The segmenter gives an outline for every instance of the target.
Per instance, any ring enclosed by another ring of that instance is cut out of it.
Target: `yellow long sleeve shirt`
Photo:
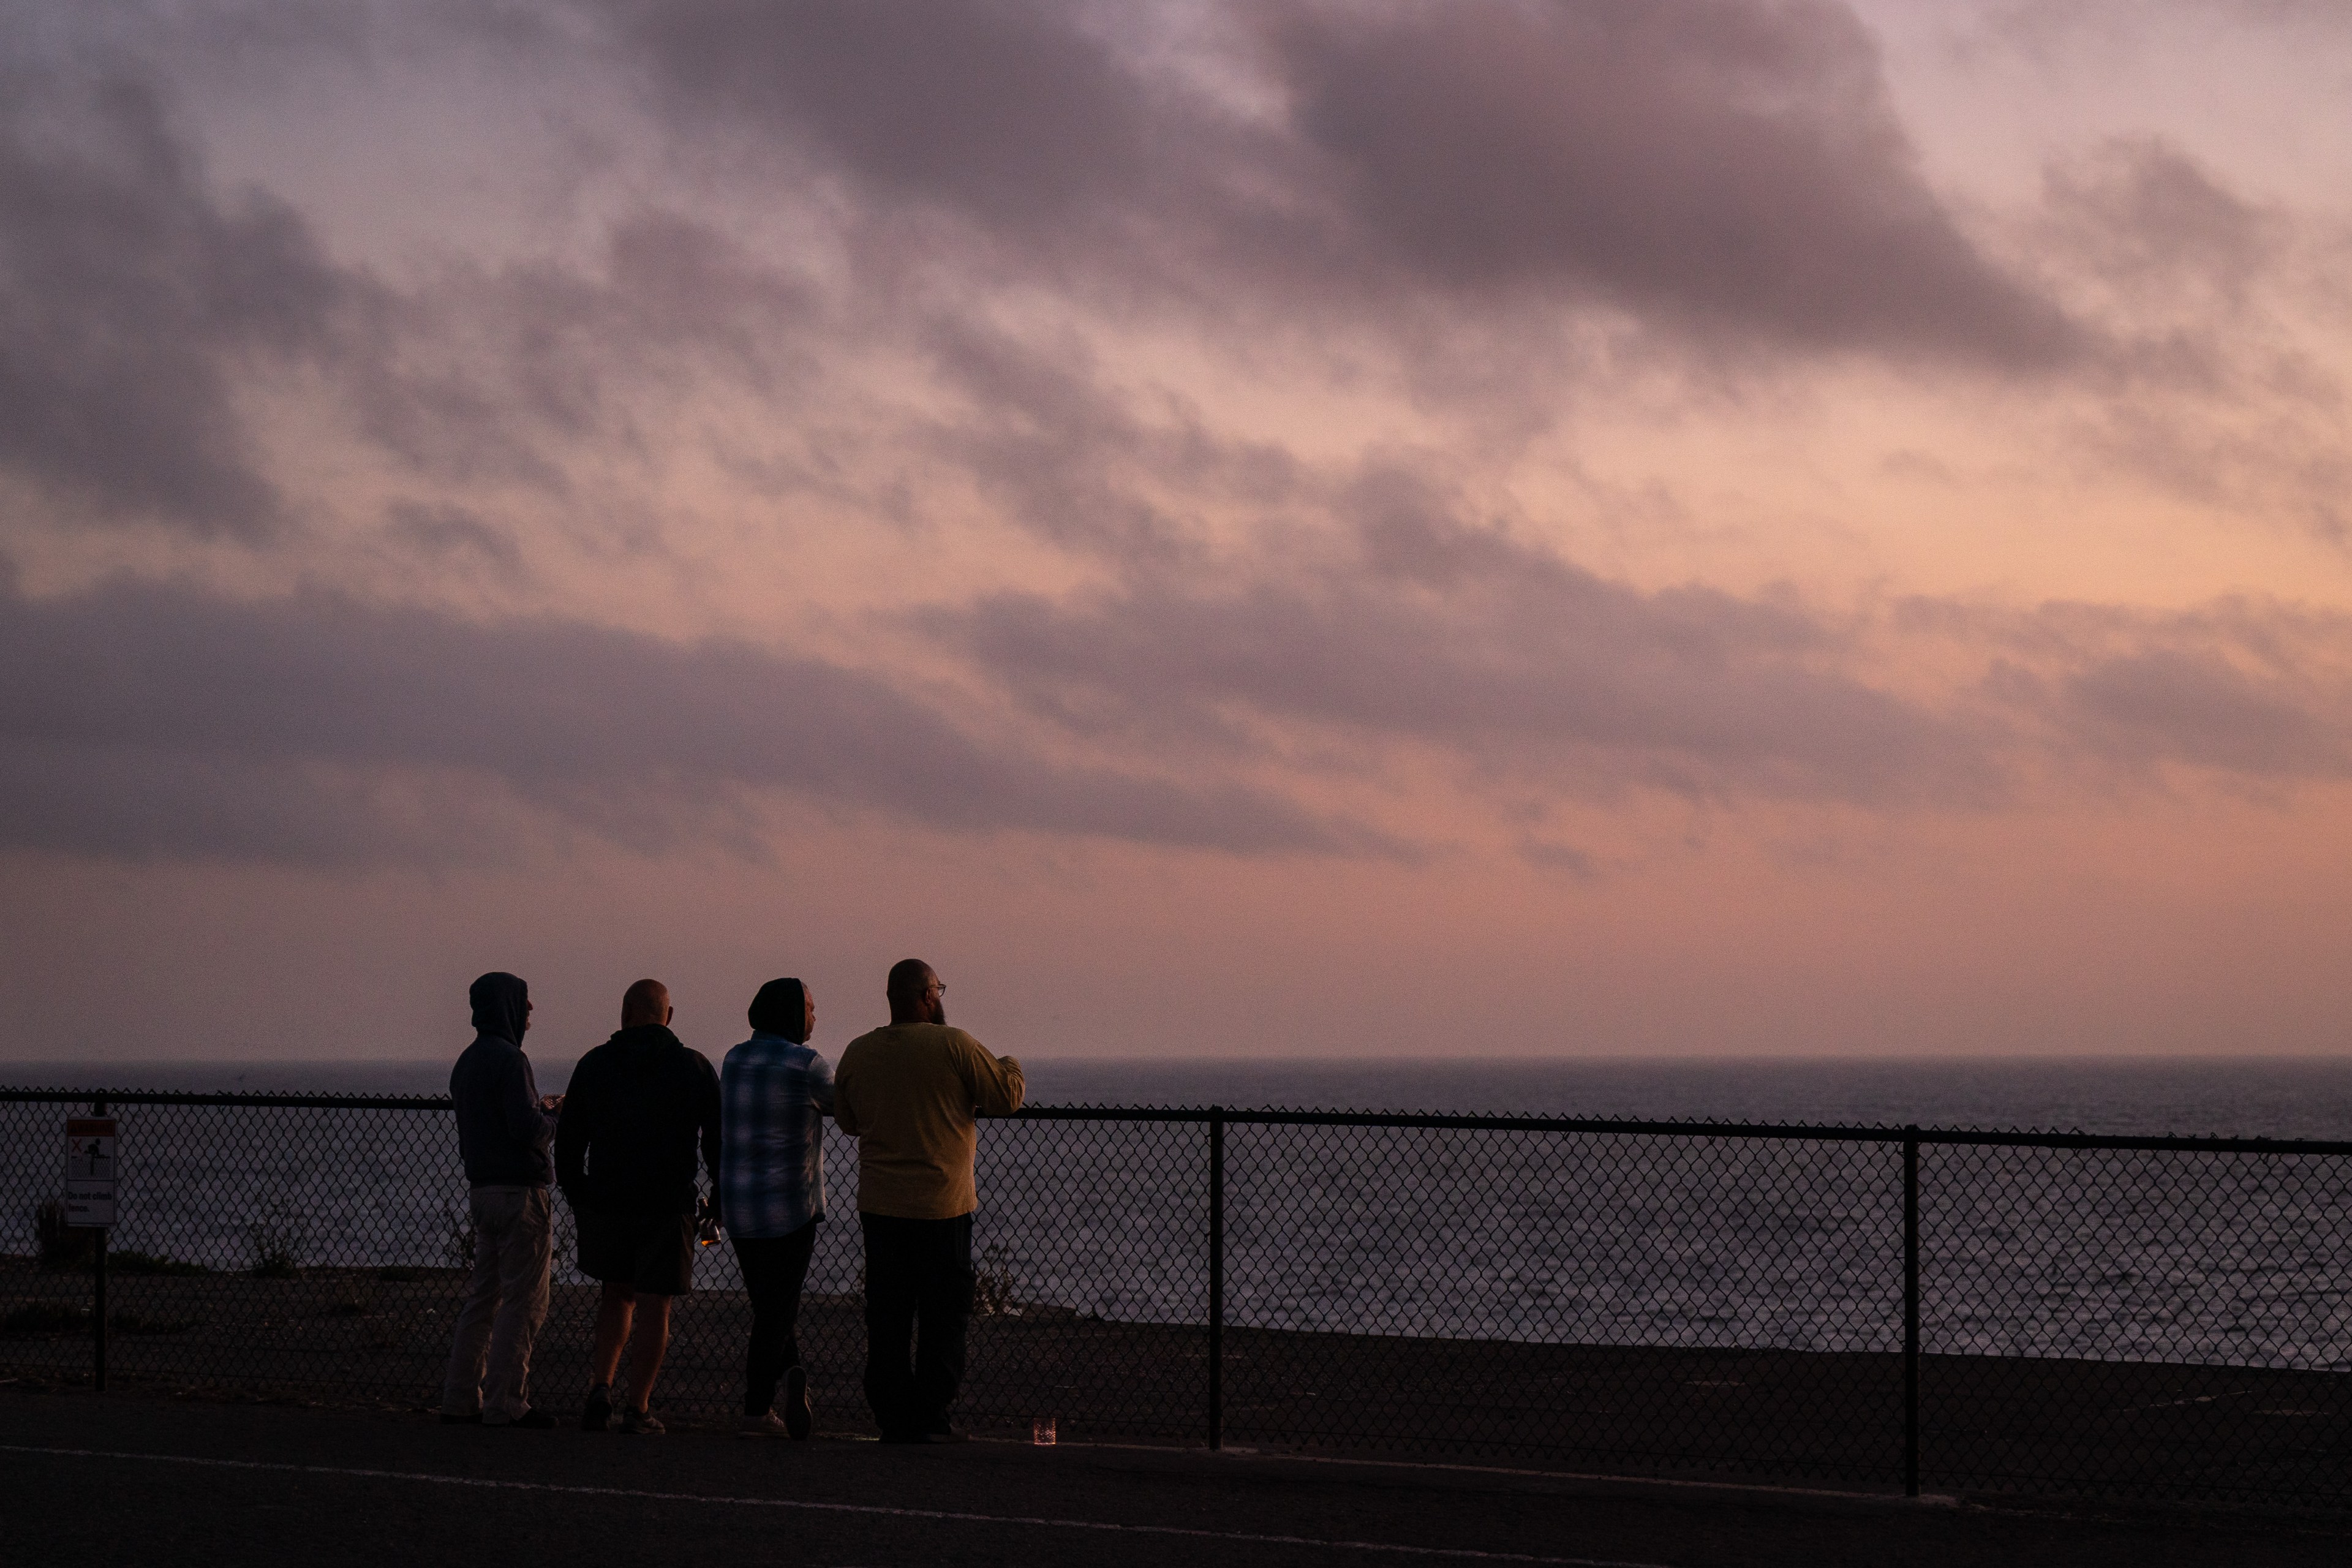
[[[859,1138],[859,1211],[881,1215],[929,1219],[956,1217],[976,1210],[976,1115],[1010,1115],[1021,1107],[1026,1084],[1015,1059],[992,1057],[971,1034],[950,1026],[909,1023],[887,1025],[856,1038],[844,1050],[835,1075],[835,1116],[840,1130]]]

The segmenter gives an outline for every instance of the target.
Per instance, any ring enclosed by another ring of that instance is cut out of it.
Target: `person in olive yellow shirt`
[[[886,1442],[923,1443],[957,1440],[948,1416],[964,1372],[966,1330],[975,1289],[971,1249],[977,1115],[1009,1116],[1022,1105],[1025,1084],[1017,1060],[992,1056],[967,1032],[946,1026],[943,984],[926,963],[909,958],[893,966],[886,982],[892,1023],[861,1036],[844,1049],[835,1077],[835,1118],[841,1131],[859,1138],[859,1207],[866,1260],[866,1397]]]

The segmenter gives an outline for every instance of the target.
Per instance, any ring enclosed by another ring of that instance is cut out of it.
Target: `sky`
[[[0,83],[0,968],[4,1059],[436,1058],[465,1044],[467,982],[506,968],[532,984],[535,1051],[569,1058],[609,1033],[630,980],[665,979],[688,1044],[723,1051],[761,981],[806,978],[824,1049],[882,1020],[887,966],[921,955],[949,982],[949,1016],[998,1051],[1048,1057],[2333,1055],[2346,1048],[2352,859],[2352,13],[2335,0],[1118,0],[153,1],[101,6],[5,0]]]

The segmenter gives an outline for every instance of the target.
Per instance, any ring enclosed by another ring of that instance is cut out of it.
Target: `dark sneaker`
[[[659,1436],[666,1432],[665,1426],[647,1411],[627,1410],[623,1414],[619,1429],[623,1435]]]
[[[965,1434],[953,1428],[943,1415],[926,1428],[924,1436],[929,1442],[936,1444],[959,1444],[969,1440]]]
[[[796,1440],[808,1438],[813,1428],[813,1413],[807,1391],[805,1371],[796,1363],[786,1371],[782,1386],[783,1421],[791,1437]]]
[[[499,1423],[484,1423],[505,1428],[541,1430],[552,1429],[556,1425],[554,1418],[544,1411],[534,1407],[510,1421]]]
[[[750,1438],[787,1438],[790,1435],[786,1423],[772,1411],[756,1415],[740,1416],[737,1428],[738,1436]]]
[[[591,1390],[583,1406],[580,1426],[582,1431],[601,1433],[606,1430],[612,1409],[608,1390],[602,1388]]]

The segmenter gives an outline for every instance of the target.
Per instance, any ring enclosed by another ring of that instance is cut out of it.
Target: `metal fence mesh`
[[[1227,1321],[1249,1330],[1229,1349],[1227,1431],[1235,1440],[1666,1470],[1725,1468],[1750,1474],[1884,1479],[1901,1436],[1901,1190],[1885,1144],[1475,1129],[1244,1124],[1231,1133],[1227,1197]]]
[[[975,1244],[982,1286],[959,1421],[983,1435],[1023,1435],[1049,1416],[1064,1438],[1202,1442],[1643,1474],[1732,1476],[1893,1488],[2029,1490],[2203,1498],[2339,1510],[2352,1503],[2352,1145],[1917,1134],[1917,1357],[1906,1358],[1905,1141],[1901,1131],[1110,1110],[1050,1110],[983,1124]],[[416,1407],[435,1405],[471,1242],[453,1119],[441,1100],[106,1095],[120,1126],[123,1194],[103,1273],[110,1377]],[[59,1230],[39,1214],[60,1188],[63,1122],[93,1095],[0,1094],[0,1373],[79,1382],[94,1373],[92,1232]],[[800,1332],[822,1430],[866,1431],[855,1145],[828,1129],[829,1207],[809,1277]],[[728,1245],[701,1253],[655,1401],[667,1416],[718,1420],[738,1408],[750,1313]],[[559,1200],[554,1297],[534,1360],[534,1400],[562,1413],[584,1394],[596,1289],[573,1270],[571,1215]]]
[[[2352,1500],[2352,1170],[2344,1155],[2156,1148],[1959,1146],[1923,1149],[1922,1421],[1935,1437],[1931,1472],[1953,1487],[2062,1489],[2126,1495]]]

